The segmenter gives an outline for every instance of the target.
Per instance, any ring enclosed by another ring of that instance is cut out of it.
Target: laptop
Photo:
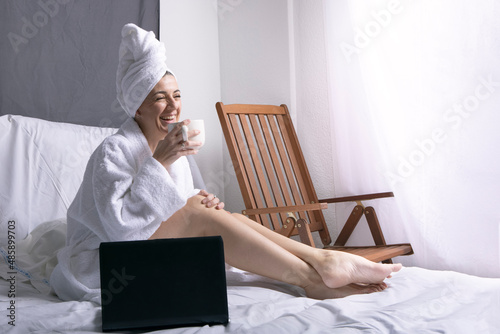
[[[102,328],[104,332],[123,330],[154,330],[168,328],[225,324],[229,323],[223,242],[220,236],[166,239],[101,243],[99,251],[102,312]]]

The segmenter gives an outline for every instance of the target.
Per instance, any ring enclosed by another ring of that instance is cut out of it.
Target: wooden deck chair
[[[246,208],[242,213],[261,224],[287,237],[298,234],[302,242],[315,247],[311,232],[319,232],[324,248],[354,253],[376,262],[391,262],[392,257],[413,254],[411,244],[386,245],[374,207],[364,207],[361,201],[394,196],[391,192],[356,196],[318,200],[286,105],[277,106],[271,105],[250,105],[238,104],[228,105],[218,102],[216,107],[222,128],[243,197]],[[348,202],[356,203],[349,218],[332,247],[331,238],[322,211],[329,203]],[[366,247],[346,247],[345,245],[363,214],[368,222],[375,245]]]

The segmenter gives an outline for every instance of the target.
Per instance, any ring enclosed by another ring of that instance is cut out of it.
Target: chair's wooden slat
[[[280,154],[278,150],[280,148],[280,144],[275,142],[275,139],[272,133],[272,129],[268,123],[271,124],[271,119],[273,119],[275,115],[264,115],[260,114],[259,117],[264,135],[265,142],[268,148],[273,166],[278,182],[280,190],[285,202],[285,206],[291,206],[295,204],[292,198],[293,195],[289,191],[286,172],[282,166],[283,163],[280,159]],[[300,233],[293,226],[286,231],[282,231],[288,234],[296,235]],[[286,220],[286,217],[282,213],[281,217],[283,222]]]
[[[300,204],[311,203],[310,194],[303,180],[300,176],[302,176],[303,172],[301,164],[297,161],[296,154],[297,153],[296,148],[290,136],[290,128],[291,124],[286,120],[284,116],[276,116],[278,123],[282,136],[283,141],[291,167],[291,171],[296,184],[299,190],[297,190],[300,194]],[[291,154],[288,152],[292,152]]]
[[[268,148],[268,151],[271,157],[271,159],[282,195],[284,199],[286,207],[295,204],[292,200],[290,192],[288,191],[286,177],[284,170],[282,167],[279,157],[279,153],[275,144],[274,139],[271,133],[271,130],[267,123],[268,117],[263,115],[259,115],[259,119],[261,123],[265,142]]]
[[[288,159],[288,154],[285,150],[280,132],[277,121],[275,117],[269,117],[269,123],[273,137],[275,143],[278,150],[279,160],[283,162],[283,167],[285,171],[286,178],[288,182],[287,183],[291,191],[292,197],[293,202],[289,204],[303,204],[302,199],[297,186],[295,182],[295,177],[291,166],[287,163]]]
[[[224,105],[224,110],[226,114],[245,114],[249,115],[254,114],[273,114],[282,115],[287,112],[280,106],[270,105],[258,105],[254,104],[254,105],[248,104],[250,105],[242,104],[232,104],[230,105]]]
[[[239,118],[243,133],[250,156],[248,160],[244,160],[245,163],[248,163],[248,168],[251,168],[252,164],[257,176],[258,183],[260,184],[260,190],[257,186],[253,190],[254,197],[259,197],[260,193],[263,197],[263,201],[255,201],[261,205],[257,207],[267,207],[274,206],[273,200],[271,196],[270,190],[268,186],[263,167],[260,163],[260,159],[258,153],[258,151],[255,145],[253,133],[250,127],[249,120],[247,120],[246,115],[240,115]],[[275,229],[280,226],[280,222],[275,215],[270,215],[271,220],[273,225],[271,229]],[[251,119],[250,115],[248,119]]]
[[[237,150],[240,152],[240,159],[237,161],[244,167],[239,170],[243,172],[239,176],[245,180],[243,183],[246,189],[244,196],[245,205],[253,208],[264,207],[260,196],[255,196],[256,191],[258,193],[259,186],[257,184],[257,178],[256,178],[252,167],[252,163],[250,157],[243,135],[240,130],[239,126],[241,123],[241,117],[233,114],[228,115],[232,128]],[[258,222],[271,229],[272,229],[268,221],[256,217]]]
[[[245,149],[241,150],[239,148],[235,138],[235,133],[239,130],[235,116],[230,117],[226,114],[222,103],[217,103],[216,106],[219,118],[226,141],[232,162],[233,166],[235,170],[242,195],[246,207],[257,207],[250,193],[249,177],[244,169],[242,161],[242,156],[245,152]],[[261,218],[258,216],[250,216],[250,218],[262,224]]]
[[[311,211],[318,210],[322,210],[328,208],[324,205],[328,205],[325,203],[317,203],[313,204],[307,204],[295,205],[283,207],[271,207],[252,209],[245,209],[243,214],[253,215],[274,213],[287,212]]]
[[[320,199],[319,202],[332,203],[349,202],[353,202],[367,200],[379,199],[380,198],[394,197],[394,196],[393,192],[386,192],[382,193],[378,193],[361,195],[353,196],[340,197],[325,199]]]
[[[268,145],[266,145],[265,141],[264,136],[261,130],[262,126],[259,119],[258,120],[258,115],[249,115],[250,123],[252,127],[254,137],[261,157],[266,180],[270,185],[275,203],[276,206],[285,206],[282,196],[282,192],[277,182],[274,171],[274,167],[270,159],[270,154]],[[280,213],[282,223],[287,218],[286,213]]]

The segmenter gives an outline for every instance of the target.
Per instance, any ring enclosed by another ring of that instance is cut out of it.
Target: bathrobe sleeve
[[[103,226],[101,239],[105,241],[136,240],[147,239],[156,231],[160,224],[185,204],[188,197],[193,195],[195,189],[188,189],[178,186],[189,180],[190,176],[189,168],[185,170],[181,161],[177,161],[172,167],[177,183],[173,179],[171,174],[152,156],[148,157],[139,165],[133,151],[128,143],[118,140],[110,140],[96,153],[94,164],[92,180],[95,203],[100,222]]]

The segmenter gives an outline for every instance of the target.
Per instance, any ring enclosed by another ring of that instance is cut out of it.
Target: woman
[[[175,76],[166,66],[165,49],[152,32],[147,32],[131,23],[123,27],[117,81],[118,100],[130,117],[116,134],[107,138],[96,150],[90,158],[81,187],[68,211],[68,227],[67,246],[58,253],[58,263],[51,277],[51,283],[60,298],[68,300],[89,300],[99,303],[98,249],[101,242],[110,241],[189,237],[219,235],[223,237],[226,262],[235,267],[302,287],[309,297],[319,299],[342,297],[353,294],[380,291],[388,286],[382,281],[401,268],[400,264],[378,264],[350,254],[313,248],[282,236],[238,214],[231,214],[224,210],[224,205],[215,195],[194,188],[186,156],[197,153],[195,147],[201,144],[189,139],[198,134],[197,130],[190,131],[186,142],[182,140],[181,123],[168,132],[168,124],[179,121],[182,107],[180,91]]]

